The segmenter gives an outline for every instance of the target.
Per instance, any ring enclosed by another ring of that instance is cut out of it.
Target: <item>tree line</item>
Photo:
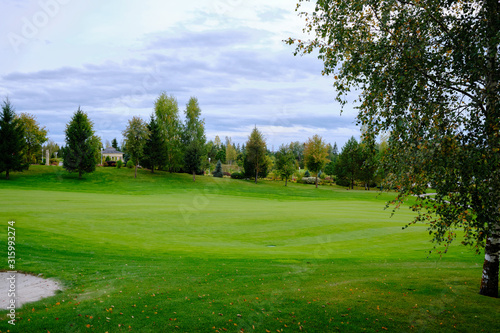
[[[336,142],[333,146],[316,135],[302,143],[298,141],[281,145],[276,153],[268,150],[264,135],[255,127],[250,134],[246,143],[242,145],[233,143],[231,137],[226,137],[224,142],[217,136],[207,142],[205,132],[205,124],[198,101],[195,97],[190,98],[184,110],[185,121],[181,122],[178,102],[174,96],[162,92],[154,102],[154,109],[148,122],[136,116],[129,120],[123,134],[122,146],[120,148],[116,138],[106,144],[124,152],[125,163],[131,167],[135,167],[135,178],[139,166],[149,169],[153,173],[157,170],[172,172],[185,172],[193,175],[193,181],[207,170],[213,170],[212,175],[216,177],[223,177],[222,163],[226,163],[244,171],[231,173],[232,178],[258,179],[267,177],[271,172],[285,180],[285,186],[297,171],[307,169],[307,175],[313,174],[316,188],[321,174],[335,178],[338,185],[353,187],[357,182],[361,182],[367,190],[382,179],[381,163],[384,144],[377,144],[372,140],[365,140],[358,143],[353,136],[339,152]],[[102,161],[101,150],[103,146],[101,138],[95,134],[94,125],[85,112],[78,108],[67,125],[65,131],[65,144],[62,148],[47,138],[47,130],[39,125],[33,115],[22,113],[16,117],[12,104],[7,98],[3,103],[0,127],[2,141],[0,147],[1,151],[0,172],[6,171],[6,179],[11,171],[20,171],[39,161],[36,157],[42,148],[49,149],[53,156],[58,153],[63,160],[63,166],[68,172],[77,172],[80,179],[83,174],[93,172]]]

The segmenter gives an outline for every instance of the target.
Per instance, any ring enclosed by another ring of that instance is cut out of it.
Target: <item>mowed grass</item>
[[[15,173],[10,181],[0,180],[0,230],[4,228],[4,237],[0,237],[0,246],[7,249],[7,221],[16,220],[16,269],[58,279],[66,288],[57,295],[17,309],[18,320],[15,327],[8,324],[5,310],[0,316],[0,332],[225,332],[320,332],[433,331],[491,332],[500,331],[499,300],[478,296],[478,292],[483,258],[460,246],[453,246],[444,257],[427,254],[432,247],[424,225],[402,229],[412,218],[412,212],[404,207],[392,217],[390,210],[384,210],[385,203],[393,194],[348,190],[328,185],[315,190],[314,186],[291,184],[286,189],[281,181],[257,183],[200,176],[194,184],[190,175],[140,172],[136,180],[129,169],[101,168],[81,180],[57,167],[36,166],[23,173]],[[7,271],[7,250],[1,268]]]

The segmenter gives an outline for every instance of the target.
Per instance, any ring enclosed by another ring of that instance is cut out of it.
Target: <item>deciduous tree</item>
[[[307,15],[306,31],[315,35],[315,39],[307,41],[289,40],[297,43],[297,53],[308,53],[318,50],[319,56],[324,62],[324,73],[333,76],[338,100],[346,104],[346,94],[354,89],[360,90],[358,121],[368,127],[367,135],[374,136],[381,131],[390,131],[387,186],[399,188],[398,197],[392,202],[397,207],[409,196],[416,196],[418,203],[411,206],[418,214],[414,221],[426,223],[436,245],[443,244],[447,247],[457,236],[456,229],[463,229],[463,244],[474,246],[479,253],[484,248],[485,257],[479,294],[498,297],[498,281],[500,246],[500,2],[496,0],[471,1],[412,0],[408,1],[392,0],[373,1],[361,0],[341,0],[336,1],[317,1],[312,15]],[[435,186],[436,194],[433,198],[425,195],[429,181]]]
[[[326,144],[319,135],[315,135],[311,138],[309,138],[305,145],[304,154],[304,158],[305,164],[309,170],[316,174],[316,179],[315,183],[317,189],[318,186],[318,174],[320,170],[322,170],[326,163],[329,162],[328,158],[328,149]]]
[[[281,145],[276,155],[276,169],[279,174],[285,179],[285,186],[287,186],[287,182],[289,177],[294,173],[297,168],[297,163],[295,157],[293,153],[293,143],[287,145]]]
[[[184,126],[183,137],[183,144],[185,148],[184,157],[184,166],[187,172],[192,173],[194,182],[196,179],[196,174],[201,172],[202,159],[206,156],[205,148],[206,138],[204,128],[204,120],[200,118],[201,112],[197,98],[191,97],[186,106],[185,114],[186,118],[186,122]]]
[[[266,143],[264,138],[261,132],[255,127],[252,131],[246,144],[246,157],[249,163],[250,162],[254,169],[255,175],[255,183],[257,183],[257,178],[260,170],[262,169],[266,162],[265,160],[266,152]]]
[[[24,163],[28,166],[32,163],[36,163],[36,154],[41,151],[42,146],[47,140],[47,131],[45,127],[41,127],[37,121],[35,116],[28,113],[21,113],[18,118],[23,127],[24,131],[24,138],[26,143],[25,147],[24,158]]]
[[[177,101],[174,96],[169,96],[164,92],[155,100],[155,112],[156,118],[161,129],[162,136],[166,147],[165,157],[166,169],[170,172],[176,172],[182,167],[183,159],[181,139],[182,133],[182,124],[179,118],[179,110]]]
[[[140,117],[134,117],[128,121],[128,127],[123,131],[123,135],[125,139],[125,145],[127,152],[130,156],[130,160],[134,163],[135,167],[135,173],[134,177],[137,178],[137,170],[139,163],[143,156],[144,151],[144,147],[149,136],[149,132],[146,124]]]

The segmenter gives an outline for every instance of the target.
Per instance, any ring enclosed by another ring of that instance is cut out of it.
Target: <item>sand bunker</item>
[[[53,296],[57,290],[61,290],[59,283],[53,280],[43,278],[21,273],[15,273],[15,290],[16,308],[20,308],[24,304],[37,301],[43,298]],[[9,297],[9,290],[12,286],[10,282],[14,281],[11,277],[13,274],[6,272],[0,272],[0,309],[5,310],[10,303],[11,297]]]

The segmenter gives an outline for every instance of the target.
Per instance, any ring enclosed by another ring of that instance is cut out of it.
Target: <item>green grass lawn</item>
[[[137,180],[130,169],[101,168],[81,180],[57,167],[32,166],[28,172],[12,174],[10,181],[0,180],[0,230],[4,230],[0,247],[7,249],[7,221],[16,220],[16,269],[58,279],[66,288],[57,295],[17,309],[18,321],[15,328],[7,323],[6,311],[0,312],[0,332],[247,332],[359,332],[363,331],[424,332],[500,332],[499,300],[478,296],[483,257],[475,255],[467,248],[456,245],[443,257],[427,254],[432,247],[425,226],[402,227],[413,218],[411,211],[404,208],[393,216],[384,207],[391,194],[361,191],[348,191],[341,187],[292,184],[285,188],[282,182],[262,182],[256,185],[246,181],[200,177],[193,184],[192,176],[160,172],[152,174],[140,169]],[[0,269],[7,270],[7,250]]]

